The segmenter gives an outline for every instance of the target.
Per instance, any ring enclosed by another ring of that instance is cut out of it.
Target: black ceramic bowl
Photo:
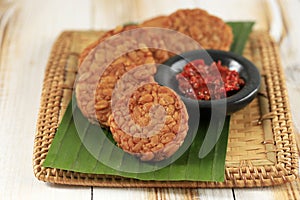
[[[184,102],[188,106],[197,102],[199,107],[200,111],[210,112],[213,105],[221,107],[225,107],[225,113],[228,115],[241,109],[251,102],[256,96],[260,86],[260,75],[258,70],[254,64],[245,58],[230,52],[215,50],[194,50],[178,55],[174,56],[158,67],[158,70],[155,76],[155,80],[160,84],[171,88],[179,94]],[[197,100],[186,97],[180,92],[178,86],[178,82],[176,79],[176,74],[180,73],[185,65],[189,62],[199,59],[203,59],[207,65],[211,64],[214,61],[221,61],[222,65],[226,66],[231,70],[235,70],[239,73],[241,78],[245,80],[245,85],[236,93],[230,96],[223,99],[206,101],[207,100]]]

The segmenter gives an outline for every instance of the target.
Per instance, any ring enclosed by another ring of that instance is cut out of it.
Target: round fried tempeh
[[[155,62],[152,55],[151,51],[141,43],[140,43],[132,36],[130,34],[123,36],[116,36],[114,39],[110,40],[99,39],[98,43],[93,45],[93,47],[89,47],[85,52],[90,51],[82,55],[84,58],[79,68],[78,77],[75,88],[76,90],[76,95],[77,103],[84,116],[88,118],[91,122],[95,123],[99,122],[102,126],[108,126],[107,120],[111,112],[111,101],[112,93],[118,80],[125,74],[134,68],[148,64],[144,71],[139,73],[144,76],[136,77],[138,81],[143,82],[152,81],[156,70]],[[107,38],[113,33],[120,31],[111,31],[111,33],[107,33]],[[128,48],[129,52],[126,51]]]
[[[149,83],[138,88],[130,97],[129,101],[124,98],[118,101],[109,120],[110,128],[114,139],[117,143],[119,147],[125,151],[138,157],[143,161],[159,161],[170,157],[177,151],[184,141],[188,130],[188,116],[186,108],[180,98],[174,91],[167,87],[161,86],[156,83]]]

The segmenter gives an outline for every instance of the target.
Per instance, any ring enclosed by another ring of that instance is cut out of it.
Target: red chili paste
[[[240,76],[238,72],[234,70],[229,70],[229,68],[222,65],[220,60],[216,63],[214,62],[210,65],[205,64],[204,60],[200,59],[191,62],[186,65],[181,73],[177,74],[176,79],[178,80],[179,86],[180,91],[187,97],[195,99],[202,100],[220,99],[234,94],[242,88],[245,84],[244,80]]]

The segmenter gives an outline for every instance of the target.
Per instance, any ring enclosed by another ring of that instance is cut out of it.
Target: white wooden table
[[[133,0],[129,1],[121,0],[63,0],[49,0],[45,1],[37,0],[23,0],[15,1],[12,7],[7,7],[7,1],[0,0],[0,165],[1,169],[0,176],[0,199],[136,199],[269,199],[300,199],[300,181],[275,187],[246,189],[156,189],[152,188],[146,189],[121,189],[78,187],[55,185],[40,182],[33,176],[32,161],[33,141],[45,67],[52,45],[59,33],[65,30],[109,29],[126,22],[141,21],[147,18],[163,14],[168,14],[180,8],[187,8],[200,7],[206,9],[211,13],[221,17],[225,20],[256,20],[255,29],[268,29],[271,33],[281,44],[282,58],[284,63],[291,105],[296,129],[300,131],[300,85],[300,52],[298,47],[300,46],[299,34],[300,0],[230,0],[226,1],[218,0],[188,0],[184,1],[174,0]],[[284,16],[283,18],[275,12],[277,8],[282,9]]]

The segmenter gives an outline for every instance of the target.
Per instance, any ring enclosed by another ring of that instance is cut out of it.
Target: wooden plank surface
[[[298,146],[298,150],[300,150],[300,116],[299,112],[300,108],[300,78],[299,80],[300,74],[300,47],[299,49],[300,41],[299,37],[300,33],[299,18],[300,0],[281,0],[279,1],[283,13],[284,35],[280,45],[281,49],[281,56],[283,64],[285,71],[286,79],[290,100],[292,110],[293,120],[295,127],[297,144]]]
[[[168,14],[179,8],[203,7],[210,12],[227,20],[256,20],[255,29],[270,29],[269,25],[271,19],[267,0],[244,1],[236,0],[229,0],[225,2],[220,0],[204,0],[200,1],[192,0],[183,1],[177,0],[156,0],[152,1],[142,0],[134,0],[130,1],[116,0],[107,1],[101,0],[66,0],[62,1],[56,0],[47,1],[31,0],[20,0],[15,3],[16,7],[15,14],[9,19],[5,30],[0,53],[0,150],[1,154],[0,159],[1,172],[0,179],[0,199],[113,199],[256,199],[299,199],[300,185],[299,181],[275,187],[247,189],[179,189],[171,188],[167,189],[151,188],[147,189],[139,188],[114,189],[104,188],[76,187],[46,184],[35,179],[32,171],[32,153],[35,128],[44,71],[51,47],[56,38],[61,31],[69,29],[108,29],[120,24],[135,21],[141,21],[157,15]],[[300,70],[299,39],[299,29],[296,20],[299,16],[300,0],[280,0],[286,13],[285,22],[286,39],[282,40],[281,47],[294,119],[295,126],[299,130],[300,118],[299,111],[300,107],[299,100],[300,96],[299,81]],[[0,9],[3,2],[0,0]]]

